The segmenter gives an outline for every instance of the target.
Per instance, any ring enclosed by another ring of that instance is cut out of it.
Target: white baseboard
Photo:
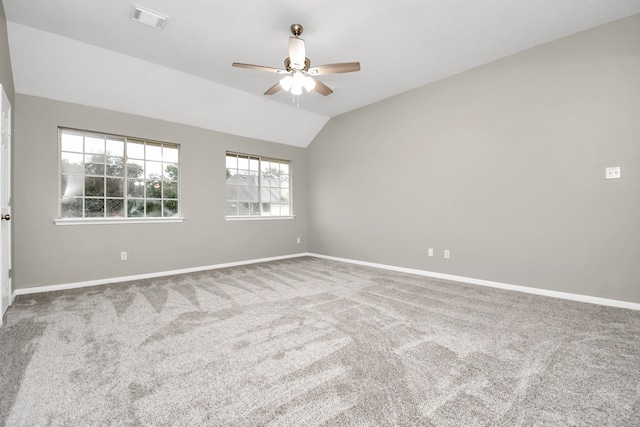
[[[312,253],[299,253],[289,255],[242,261],[198,267],[144,274],[129,276],[125,276],[81,282],[16,289],[11,296],[11,304],[16,296],[38,293],[72,289],[114,283],[146,279],[216,269],[287,259],[305,256],[309,256],[353,264],[406,273],[442,279],[533,294],[600,305],[636,310],[640,310],[640,304],[577,294],[541,289],[466,277],[421,270],[342,258]]]
[[[227,263],[205,266],[174,270],[152,273],[95,280],[65,284],[38,286],[34,287],[22,288],[14,290],[11,300],[12,304],[16,296],[38,293],[66,290],[129,281],[146,279],[188,273],[231,267],[293,258],[309,255],[305,253],[303,253],[289,255],[250,260]]]
[[[415,269],[399,267],[381,264],[354,260],[311,253],[305,255],[331,260],[377,268],[394,271],[418,275],[472,284],[509,290],[563,299],[628,309],[636,310],[640,310],[640,304],[636,303],[570,293],[542,289],[509,284],[485,280]]]

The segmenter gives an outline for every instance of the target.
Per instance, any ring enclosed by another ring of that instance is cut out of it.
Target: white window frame
[[[288,160],[258,155],[227,151],[225,155],[226,184],[225,191],[226,220],[264,220],[287,219],[295,218],[293,207],[293,186],[292,179],[293,173],[292,162]],[[273,164],[278,164],[278,170],[285,173],[278,175],[277,180],[267,180],[262,166],[265,162],[269,163],[270,171]],[[235,176],[240,180],[245,179],[251,181],[255,185],[247,185],[229,182]],[[244,168],[240,163],[242,159],[254,164],[257,162],[257,166]],[[244,207],[257,213],[241,213],[239,204],[250,205]],[[238,159],[237,167],[230,167],[230,157]],[[235,214],[230,213],[233,204],[237,204]],[[254,196],[246,196],[246,194],[257,192],[257,201]],[[239,188],[244,188],[245,197],[241,196]],[[272,214],[272,209],[277,208],[279,210],[278,214]],[[256,172],[256,176],[249,177],[252,172]],[[235,198],[229,195],[237,194]],[[287,182],[286,187],[281,183]],[[279,182],[273,187],[275,181]],[[284,208],[285,214],[281,213]],[[271,199],[275,197],[275,202]],[[246,175],[243,171],[247,171]]]
[[[58,127],[58,215],[54,222],[58,225],[135,223],[182,222],[180,196],[181,167],[180,160],[180,144],[163,142],[114,134],[63,127]],[[92,154],[87,146],[87,137],[97,139],[114,140],[123,141],[122,155],[105,152],[104,164],[96,163],[103,172],[90,173],[87,168],[90,163],[86,162],[87,156],[100,154]],[[83,216],[63,216],[63,201],[63,199],[81,201],[82,205],[81,210]],[[87,179],[99,178],[104,177],[104,195],[87,195]],[[63,150],[63,133],[82,136],[81,148]],[[104,200],[103,216],[87,216],[87,204],[88,200]],[[72,177],[81,182],[82,191],[65,197],[63,193],[63,182],[68,183]],[[82,158],[81,169],[73,171],[63,169],[63,156],[68,157]],[[108,196],[108,180],[122,180],[122,196]],[[108,200],[122,200],[123,205],[121,215],[109,216],[107,205]],[[122,175],[111,175],[107,172],[110,166],[109,159],[122,159]],[[129,216],[129,201],[139,201],[144,209],[142,216]],[[141,182],[143,186],[142,196],[129,196],[129,183]],[[128,176],[130,163],[142,163],[144,172],[141,176]],[[128,155],[128,143],[141,144],[144,150],[142,156]],[[160,181],[160,192],[159,197],[148,196],[147,192],[156,190],[147,188],[152,181]],[[160,216],[147,216],[147,210],[150,202],[159,203]],[[172,165],[177,166],[177,175],[173,178],[165,176],[169,171],[166,167]],[[151,158],[151,146],[156,151],[160,147],[160,160]],[[148,175],[151,165],[160,167],[160,174]],[[175,204],[175,213],[165,216],[165,212],[171,204]],[[167,197],[167,192],[175,188],[175,197]],[[174,158],[168,161],[166,147]],[[164,189],[167,184],[171,185],[170,190]]]

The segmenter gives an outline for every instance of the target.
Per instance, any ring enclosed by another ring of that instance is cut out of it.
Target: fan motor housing
[[[285,68],[289,73],[295,69],[291,67],[291,61],[289,57],[288,57],[284,60]],[[310,67],[310,59],[306,57],[305,58],[305,65],[303,69],[302,70],[307,72]]]

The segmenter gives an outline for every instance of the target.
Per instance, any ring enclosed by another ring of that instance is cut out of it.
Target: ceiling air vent
[[[163,28],[168,18],[168,16],[159,13],[139,6],[134,4],[134,8],[132,14],[132,18],[133,20],[159,29]]]

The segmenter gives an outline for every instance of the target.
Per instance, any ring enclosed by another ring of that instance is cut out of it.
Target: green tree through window
[[[150,141],[113,135],[61,128],[59,132],[60,160],[60,218],[121,218],[144,217],[168,217],[179,216],[179,146],[175,144]]]

